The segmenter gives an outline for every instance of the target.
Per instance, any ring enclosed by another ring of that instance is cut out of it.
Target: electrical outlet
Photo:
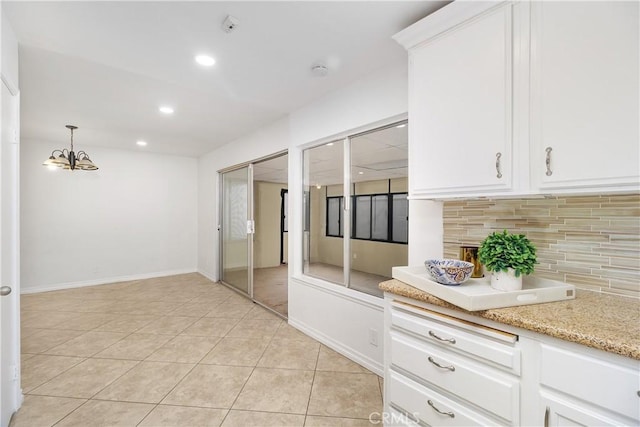
[[[378,331],[375,329],[369,329],[369,343],[372,345],[377,347],[378,345]]]

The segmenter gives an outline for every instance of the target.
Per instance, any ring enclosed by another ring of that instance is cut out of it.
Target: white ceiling
[[[322,96],[382,67],[406,62],[406,52],[390,38],[393,34],[443,6],[447,1],[387,1],[273,2],[269,1],[185,2],[3,2],[2,6],[20,42],[21,132],[23,140],[55,141],[63,145],[68,143],[66,124],[78,125],[74,140],[79,148],[88,145],[137,150],[135,143],[139,138],[148,142],[147,151],[198,156],[253,131]],[[216,66],[206,70],[193,62],[194,55],[206,52],[217,59]],[[221,25],[228,13],[240,19],[240,25],[231,33],[222,32]],[[309,68],[320,61],[330,68],[327,77],[314,77]],[[161,103],[175,107],[175,114],[166,117],[157,111]]]

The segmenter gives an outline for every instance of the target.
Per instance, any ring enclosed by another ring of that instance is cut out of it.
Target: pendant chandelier
[[[71,140],[70,149],[54,150],[51,155],[42,165],[52,168],[59,167],[66,170],[97,170],[98,168],[91,160],[85,151],[80,151],[76,154],[73,147],[73,133],[77,126],[70,125],[66,125],[66,128],[70,129],[71,135]],[[57,157],[55,155],[59,153]]]

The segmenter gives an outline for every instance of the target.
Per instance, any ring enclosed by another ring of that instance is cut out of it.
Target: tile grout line
[[[169,395],[173,392],[196,367],[201,365],[201,361],[212,351],[217,347],[225,336],[230,332],[231,329],[225,333],[225,335],[215,338],[219,338],[218,342],[204,355],[200,359],[160,400],[145,416],[138,424],[142,423],[162,402]],[[216,308],[214,308],[203,315],[197,320],[190,325],[189,327],[201,320],[205,318],[210,318],[206,316]],[[221,302],[216,305],[216,307],[225,303],[223,302],[227,300],[231,297],[228,297]],[[227,411],[223,420],[224,421],[230,409],[222,408],[214,408],[217,409],[226,409]],[[237,320],[236,325],[244,318],[244,316],[239,319],[231,319],[233,320]],[[185,407],[185,405],[171,405],[174,406],[180,406]],[[181,334],[179,334],[173,337],[175,338]],[[211,408],[203,407],[209,409],[215,409]],[[210,317],[214,319],[216,317]],[[174,363],[173,361],[168,363]],[[189,328],[187,327],[185,330]]]
[[[316,361],[314,369],[313,378],[312,376],[311,386],[307,403],[307,408],[306,406],[305,414],[304,425],[306,425],[307,417],[309,416],[308,411],[309,413],[309,408],[312,397],[313,392],[313,388],[317,371],[320,355],[322,348],[323,344],[321,342],[318,350],[318,354],[316,358]]]
[[[196,367],[200,365],[200,361],[205,357],[218,345],[221,340],[221,336],[220,339],[199,361],[195,363],[191,369],[166,393],[154,406],[135,426],[139,426],[162,402],[168,396],[181,384]],[[206,317],[207,312],[192,323],[188,326],[181,332],[173,337],[169,342],[179,335],[194,324]],[[151,356],[154,352],[159,349],[155,349],[147,358]],[[216,305],[217,306],[221,305],[227,299],[224,299],[223,302]],[[168,363],[175,363],[173,362],[165,362]],[[158,347],[161,348],[162,346]]]
[[[111,381],[85,401],[84,403],[76,408],[59,420],[54,423],[53,425],[57,424],[82,407],[88,402],[92,400],[100,400],[98,399],[93,399],[94,397],[112,384],[114,383],[125,375],[133,369],[141,364],[144,360],[145,359],[141,360],[135,360],[137,363],[130,368],[121,375],[112,381]],[[117,341],[111,345],[103,349],[98,351],[91,356],[87,357],[83,360],[81,361],[77,364],[64,371],[65,372],[66,372],[72,368],[90,359],[106,359],[108,358],[99,358],[94,356],[103,351],[130,336],[140,329],[146,327],[146,325],[145,325],[126,335],[118,341]],[[145,416],[143,419],[147,417],[150,412],[158,406],[158,404],[156,404]],[[53,378],[43,383],[36,387],[36,388],[41,386],[47,383],[52,380],[53,380]],[[126,360],[128,359],[107,359],[109,360]],[[181,307],[186,304],[185,302],[185,304],[181,304],[178,308]],[[190,372],[194,369],[192,368],[185,376]],[[56,377],[62,374],[63,373],[59,373]],[[53,397],[62,397],[60,396],[50,396]],[[165,316],[159,315],[161,316],[159,317],[167,317]],[[102,326],[103,325],[100,325],[95,328]],[[164,397],[160,400],[161,402],[164,398]],[[149,323],[153,323],[153,320],[150,322]],[[84,332],[90,332],[91,330]],[[179,384],[182,380],[178,382]],[[107,323],[109,322],[105,322],[105,324]],[[121,402],[123,401],[119,401],[117,402]],[[80,336],[83,335],[82,333]],[[177,336],[176,334],[174,337]],[[195,364],[194,367],[196,366]]]
[[[281,323],[276,330],[265,347],[260,356],[256,362],[247,378],[242,387],[231,404],[227,413],[219,425],[222,426],[233,408],[239,397],[242,393],[246,385],[249,381],[256,369],[258,364],[263,357],[270,345],[278,331],[282,326],[283,323]],[[244,320],[251,310],[245,314],[240,320]]]

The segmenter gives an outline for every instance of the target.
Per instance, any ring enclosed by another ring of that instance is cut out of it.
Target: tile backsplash
[[[640,194],[628,195],[553,197],[548,198],[509,200],[477,200],[449,201],[444,203],[444,255],[448,258],[458,258],[460,245],[478,245],[490,232],[503,230],[526,235],[537,248],[538,263],[532,275],[567,282],[580,288],[640,298]]]

